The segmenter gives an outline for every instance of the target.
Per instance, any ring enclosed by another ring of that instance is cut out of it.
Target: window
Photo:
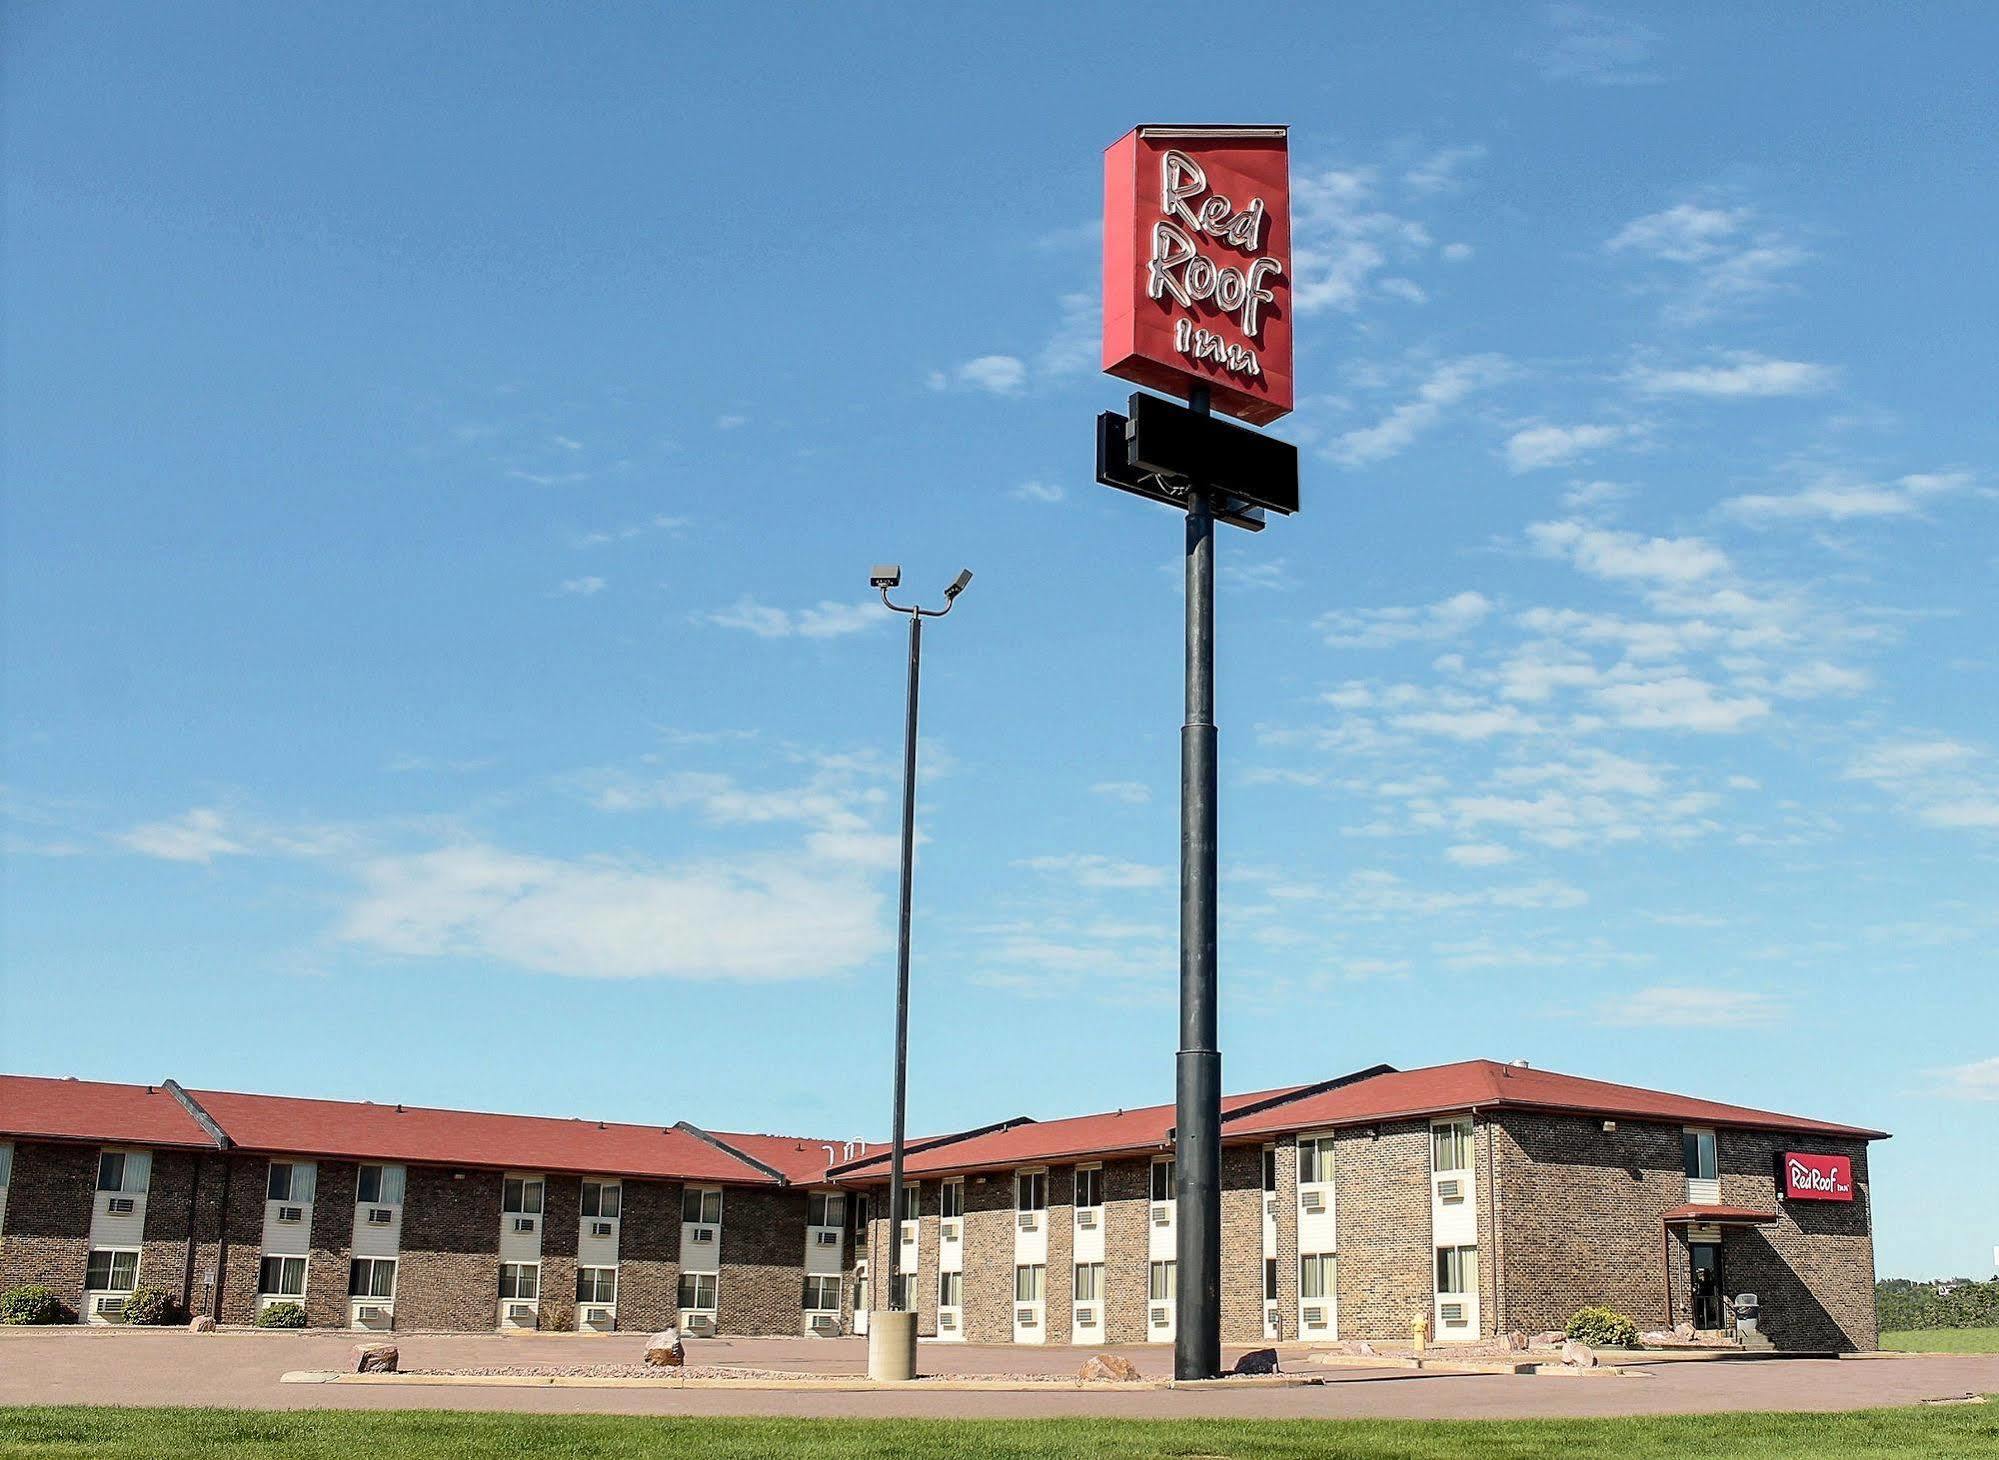
[[[1079,1208],[1099,1207],[1102,1203],[1103,1168],[1093,1167],[1078,1167],[1075,1172],[1075,1206]]]
[[[938,1303],[941,1308],[958,1308],[962,1306],[963,1296],[963,1273],[954,1271],[939,1273]]]
[[[267,1177],[267,1201],[301,1204],[310,1203],[314,1198],[316,1183],[316,1166],[312,1163],[271,1162]]]
[[[1151,1200],[1156,1203],[1171,1202],[1174,1197],[1174,1162],[1170,1159],[1160,1159],[1152,1162],[1150,1175],[1151,1185]]]
[[[856,1275],[854,1289],[854,1308],[856,1312],[863,1312],[868,1311],[868,1279],[865,1271],[859,1271]]]
[[[913,1307],[913,1294],[914,1274],[904,1271],[895,1274],[890,1288],[892,1308],[906,1311]]]
[[[1330,1136],[1301,1137],[1298,1144],[1300,1184],[1329,1183],[1334,1179],[1334,1138]]]
[[[1100,1262],[1076,1263],[1074,1270],[1074,1301],[1078,1303],[1094,1303],[1103,1299],[1104,1264]]]
[[[1021,1303],[1039,1302],[1043,1298],[1045,1279],[1045,1266],[1038,1264],[1016,1266],[1015,1301]]]
[[[150,1166],[150,1151],[107,1151],[100,1152],[100,1159],[97,1189],[101,1192],[136,1195],[145,1193],[148,1189]]]
[[[836,1276],[807,1275],[804,1280],[803,1307],[809,1311],[837,1311],[839,1307],[839,1291],[840,1279]]]
[[[1272,1146],[1265,1146],[1262,1151],[1262,1189],[1267,1193],[1274,1193],[1277,1189],[1277,1171],[1276,1148]]]
[[[714,1310],[716,1306],[716,1275],[683,1273],[679,1279],[679,1306],[684,1310]]]
[[[405,1168],[400,1165],[364,1165],[358,1168],[356,1198],[357,1204],[380,1205],[399,1205],[404,1201],[405,1183]]]
[[[855,1225],[857,1238],[864,1241],[869,1221],[869,1196],[864,1193],[855,1194],[853,1205]]]
[[[1278,1258],[1265,1258],[1264,1263],[1264,1297],[1266,1301],[1275,1301],[1278,1297]]]
[[[538,1299],[539,1263],[502,1263],[500,1267],[499,1295],[502,1299],[533,1300]]]
[[[1719,1174],[1715,1131],[1703,1129],[1685,1129],[1683,1133],[1683,1161],[1687,1178],[1691,1180],[1716,1180]]]
[[[544,1184],[540,1178],[506,1177],[503,1186],[503,1212],[512,1215],[538,1215],[542,1213]]]
[[[1471,1120],[1463,1119],[1432,1125],[1433,1172],[1440,1173],[1470,1170],[1474,1165],[1474,1132]]]
[[[947,1219],[962,1217],[964,1209],[964,1184],[962,1179],[945,1181],[940,1188],[940,1216]]]
[[[1175,1297],[1177,1288],[1177,1262],[1170,1260],[1149,1262],[1149,1299],[1156,1302],[1170,1300]]]
[[[11,1165],[12,1147],[10,1143],[0,1143],[0,1190],[9,1186]]]
[[[722,1221],[722,1191],[718,1188],[685,1187],[683,1191],[682,1212],[683,1223],[717,1225]]]
[[[577,1271],[576,1298],[578,1303],[610,1305],[616,1302],[616,1267],[601,1266],[597,1267],[579,1267]]]
[[[1439,1247],[1436,1252],[1436,1286],[1439,1294],[1468,1294],[1476,1291],[1478,1281],[1477,1272],[1477,1246]]]
[[[1017,1211],[1042,1211],[1046,1209],[1046,1172],[1018,1172],[1016,1177]]]
[[[89,1291],[130,1292],[135,1288],[140,1253],[135,1249],[117,1249],[113,1250],[93,1250],[88,1253],[85,1286]]]
[[[808,1195],[808,1225],[834,1227],[841,1224],[844,1214],[844,1203],[841,1194],[815,1192]]]
[[[1300,1257],[1300,1296],[1302,1300],[1325,1300],[1334,1296],[1336,1280],[1336,1256],[1330,1253],[1305,1255]]]
[[[306,1258],[296,1256],[266,1256],[261,1257],[258,1287],[258,1295],[302,1298],[305,1292]]]
[[[351,1260],[349,1291],[351,1298],[388,1299],[393,1298],[397,1263],[394,1259],[378,1258],[359,1258]]]
[[[586,1181],[582,1182],[581,1215],[586,1218],[599,1219],[614,1219],[619,1216],[621,1205],[621,1184],[614,1182]]]
[[[912,1223],[916,1221],[920,1212],[920,1184],[912,1182],[904,1183],[902,1198],[901,1216],[904,1223]]]

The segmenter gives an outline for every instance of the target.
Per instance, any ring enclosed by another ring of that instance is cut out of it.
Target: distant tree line
[[[1876,1282],[1878,1327],[1891,1331],[1932,1329],[1999,1327],[1999,1279],[1983,1282],[1967,1279],[1920,1281],[1905,1279],[1887,1279]]]

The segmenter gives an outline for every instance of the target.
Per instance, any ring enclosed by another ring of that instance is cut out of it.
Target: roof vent
[[[1524,1059],[1516,1059],[1510,1062],[1510,1068],[1526,1069],[1530,1068],[1530,1064],[1528,1060]]]

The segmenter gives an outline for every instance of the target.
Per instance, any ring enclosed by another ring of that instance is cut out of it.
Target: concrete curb
[[[966,1378],[880,1382],[861,1377],[807,1376],[785,1379],[568,1376],[352,1373],[329,1371],[290,1371],[281,1375],[281,1384],[346,1384],[380,1386],[631,1389],[700,1389],[804,1393],[887,1392],[910,1394],[965,1392],[1010,1393],[1081,1392],[1099,1393],[1150,1392],[1177,1389],[1301,1388],[1321,1385],[1326,1381],[1314,1376],[1245,1376],[1192,1381],[1156,1380],[1120,1381],[1032,1381]]]

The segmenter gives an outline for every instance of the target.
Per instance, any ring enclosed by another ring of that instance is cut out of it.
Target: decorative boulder
[[[1091,1356],[1081,1367],[1078,1376],[1082,1381],[1104,1381],[1127,1382],[1140,1380],[1142,1376],[1131,1362],[1120,1355],[1102,1353]]]
[[[202,1333],[215,1332],[217,1328],[216,1320],[210,1315],[197,1315],[189,1321],[188,1327],[189,1331]]]
[[[1696,1336],[1696,1329],[1692,1323],[1683,1321],[1675,1325],[1674,1330],[1675,1336],[1684,1342],[1692,1342]]]
[[[398,1368],[399,1354],[396,1345],[383,1343],[357,1345],[352,1349],[355,1373],[396,1373]]]
[[[1543,1348],[1560,1346],[1566,1342],[1566,1334],[1561,1331],[1548,1330],[1535,1333],[1530,1340],[1530,1347]]]
[[[685,1362],[685,1354],[677,1329],[670,1328],[653,1334],[647,1341],[644,1356],[645,1364],[662,1367],[682,1367]]]
[[[1234,1365],[1233,1373],[1237,1375],[1273,1375],[1279,1373],[1278,1356],[1275,1348],[1265,1348],[1247,1352],[1240,1356]]]
[[[1577,1368],[1591,1368],[1596,1366],[1598,1361],[1595,1352],[1588,1344],[1577,1340],[1565,1340],[1562,1347],[1562,1363]]]
[[[1508,1334],[1506,1340],[1508,1349],[1512,1351],[1524,1351],[1530,1347],[1529,1335],[1523,1330],[1515,1330]]]
[[[1359,1340],[1353,1345],[1352,1352],[1360,1356],[1372,1357],[1377,1355],[1377,1351],[1372,1343],[1366,1340]]]

